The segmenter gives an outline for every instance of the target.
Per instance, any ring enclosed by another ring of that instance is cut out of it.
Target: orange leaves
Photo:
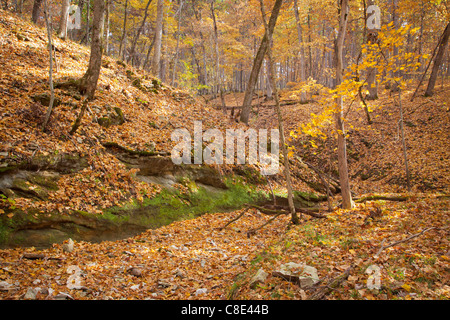
[[[38,296],[38,299],[54,299],[56,295],[62,292],[69,294],[75,299],[144,299],[148,298],[165,299],[224,299],[228,288],[238,274],[242,273],[256,255],[262,244],[278,238],[271,228],[265,228],[249,239],[244,232],[238,232],[230,228],[218,231],[217,227],[223,226],[235,213],[226,214],[206,214],[194,220],[180,221],[156,230],[150,230],[130,239],[111,242],[107,241],[95,244],[75,241],[72,253],[63,252],[62,245],[56,244],[51,248],[40,251],[47,257],[59,258],[56,260],[19,260],[24,252],[37,252],[33,249],[0,250],[1,262],[17,264],[17,268],[5,270],[0,267],[0,281],[6,279],[11,283],[17,283],[17,290],[13,292],[0,291],[0,298],[8,298],[18,299],[31,287],[49,288],[48,295]],[[255,213],[244,216],[234,226],[243,230],[263,223],[271,217]],[[69,268],[81,270],[83,276],[79,286],[86,289],[69,288],[67,284],[71,275],[67,272]],[[273,223],[273,228],[280,228],[287,222],[287,218]]]

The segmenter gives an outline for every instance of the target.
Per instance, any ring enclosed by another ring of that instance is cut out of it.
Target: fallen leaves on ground
[[[326,299],[341,300],[363,299],[374,300],[383,300],[450,299],[450,280],[449,273],[450,249],[449,236],[450,228],[449,201],[448,197],[423,195],[404,202],[373,201],[357,205],[355,209],[349,210],[340,209],[328,214],[327,219],[312,220],[291,228],[278,242],[271,245],[259,255],[258,260],[237,283],[233,298],[238,299],[307,299],[317,288],[303,289],[294,284],[271,276],[255,290],[251,290],[247,284],[256,271],[261,268],[270,273],[277,266],[287,262],[305,263],[316,268],[321,279],[320,288],[352,266],[352,271],[343,285],[331,291]],[[374,275],[374,270],[379,270],[381,289],[368,289],[369,277]],[[414,238],[383,250],[379,253],[380,249],[424,231],[429,228],[435,228]],[[382,208],[382,215],[373,219],[367,219],[376,208]]]
[[[23,299],[29,288],[39,288],[37,299],[53,299],[63,293],[75,299],[222,299],[226,297],[227,289],[237,275],[245,271],[258,252],[283,233],[288,223],[287,217],[282,217],[250,238],[245,232],[265,222],[269,217],[255,211],[249,211],[240,219],[223,230],[217,230],[241,212],[237,211],[229,213],[206,214],[196,219],[176,222],[156,230],[150,230],[133,238],[112,242],[106,241],[99,243],[75,242],[72,253],[63,252],[61,244],[56,244],[51,248],[43,250],[27,249],[0,250],[0,282],[5,281],[9,288],[0,291],[0,299]],[[81,269],[80,289],[69,289],[67,285],[71,273],[66,272],[72,265]],[[39,253],[48,259],[25,259],[21,257],[27,252]]]

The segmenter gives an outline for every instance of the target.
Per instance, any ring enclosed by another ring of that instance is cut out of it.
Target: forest
[[[450,0],[0,0],[0,300],[448,300],[450,296],[449,260],[450,92]],[[249,314],[265,315],[270,305],[253,305]],[[177,314],[195,314],[197,305],[182,304]]]

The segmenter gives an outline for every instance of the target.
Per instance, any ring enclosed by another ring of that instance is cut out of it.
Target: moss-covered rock
[[[32,95],[31,97],[34,101],[39,103],[44,106],[47,107],[49,106],[51,98],[50,94],[46,93],[41,93],[43,94]],[[57,107],[61,104],[61,100],[56,96],[54,98],[53,107]]]

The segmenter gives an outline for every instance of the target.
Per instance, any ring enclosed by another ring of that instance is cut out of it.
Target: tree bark
[[[443,61],[444,54],[447,46],[448,44],[450,33],[450,22],[449,22],[446,27],[441,38],[438,51],[436,55],[431,73],[427,88],[425,94],[425,96],[432,96],[440,67]]]
[[[38,22],[40,15],[40,8],[43,0],[35,0],[33,4],[32,15],[32,22],[36,24]]]
[[[123,52],[127,50],[125,49],[126,45],[126,32],[127,16],[128,12],[127,10],[128,4],[128,0],[126,0],[125,3],[124,11],[124,15],[123,26],[122,35],[119,48],[119,59],[120,59],[124,60],[123,56],[124,56]]]
[[[66,39],[67,37],[67,27],[69,12],[70,4],[70,0],[64,0],[62,4],[61,12],[60,17],[60,21],[58,33],[58,37],[62,39]]]
[[[111,3],[112,0],[106,0],[105,17],[105,24],[106,24],[104,37],[105,39],[105,55],[108,55],[109,53],[109,41],[110,27]]]
[[[261,43],[253,63],[252,71],[251,71],[247,86],[244,97],[243,106],[242,113],[241,111],[240,121],[248,124],[251,109],[251,105],[253,97],[254,89],[264,57],[267,51],[269,44],[268,38],[272,36],[276,23],[281,8],[282,0],[276,0],[273,8],[271,16],[269,20],[267,33],[266,33],[261,41]]]
[[[300,23],[300,19],[298,7],[298,0],[294,0],[294,11],[296,20],[298,39],[300,47],[300,80],[302,83],[306,81],[305,70],[305,60],[304,58],[305,54],[303,45],[302,28]],[[306,92],[302,91],[301,93],[300,102],[301,103],[303,104],[307,102],[306,96]]]
[[[94,0],[93,21],[93,26],[91,48],[90,59],[88,68],[84,76],[80,79],[80,83],[79,87],[81,92],[86,95],[90,99],[92,99],[94,95],[99,77],[101,68],[102,52],[103,51],[102,40],[103,21],[105,8],[105,0]]]
[[[218,92],[219,92],[222,104],[222,109],[223,113],[226,113],[226,108],[223,89],[220,72],[220,55],[218,39],[218,31],[216,18],[214,6],[214,1],[216,0],[212,0],[211,3],[211,13],[213,21],[214,35],[215,50],[216,62],[216,71],[215,82],[217,86]]]
[[[269,34],[269,28],[265,19],[265,13],[263,0],[260,0],[260,4],[262,16],[263,21],[265,29],[265,34],[268,40],[268,44],[267,53],[269,66],[271,71],[270,74],[270,78],[273,88],[274,92],[273,92],[275,100],[278,119],[278,126],[280,133],[280,142],[283,154],[284,160],[284,167],[287,187],[288,195],[288,201],[289,207],[291,214],[291,220],[293,224],[299,224],[300,222],[296,212],[295,207],[293,200],[293,193],[290,174],[289,163],[289,158],[284,136],[284,128],[277,86],[276,86],[274,73],[274,68],[271,45],[272,47],[272,34]]]
[[[87,0],[86,6],[87,4],[86,22],[86,31],[85,35],[86,45],[89,44],[90,25],[90,14],[91,0]]]
[[[368,68],[367,71],[367,86],[369,93],[367,97],[365,98],[368,100],[374,100],[378,99],[378,89],[376,77],[376,73],[377,69],[375,68]],[[368,29],[367,40],[367,45],[376,44],[378,40],[378,34],[377,30],[373,29],[369,30]],[[368,3],[369,6],[374,4],[373,0],[369,0]],[[367,14],[366,14],[365,15],[365,25],[367,22]],[[366,7],[365,9],[364,7],[365,13],[366,13]],[[367,26],[366,24],[366,28],[367,30]]]
[[[345,132],[343,118],[344,117],[343,110],[343,101],[342,97],[336,98],[336,103],[339,110],[334,114],[338,139],[338,165],[342,199],[343,202],[342,207],[345,209],[352,209],[352,199],[350,189],[348,171],[348,167],[346,149]],[[348,18],[348,0],[340,0],[340,17],[338,34],[335,45],[336,61],[336,87],[343,81],[343,49],[347,24]]]
[[[161,76],[161,69],[160,65],[161,59],[162,37],[163,27],[163,10],[164,0],[158,0],[157,5],[157,10],[156,25],[155,36],[154,53],[152,63],[152,71],[153,75],[160,78]]]
[[[398,0],[392,0],[392,18],[393,26],[395,30],[398,30],[399,26],[398,2]],[[393,55],[396,62],[395,64],[395,68],[399,68],[400,61],[399,52],[399,48],[398,46],[394,44],[393,51]],[[391,81],[391,92],[396,92],[399,88],[397,81]],[[400,71],[396,70],[395,72],[394,70],[392,77],[396,78],[400,77]]]
[[[42,127],[42,131],[45,131],[47,125],[51,115],[54,101],[54,97],[53,76],[53,55],[52,32],[50,24],[49,9],[48,5],[47,0],[44,0],[45,19],[46,23],[48,39],[49,57],[49,83],[51,94],[51,96],[48,108],[44,122]]]
[[[173,67],[172,78],[171,85],[174,86],[175,80],[176,78],[177,68],[179,57],[180,38],[181,36],[181,23],[182,11],[184,3],[184,0],[180,0],[180,2],[178,10],[177,32],[177,36],[176,53],[175,59]]]

